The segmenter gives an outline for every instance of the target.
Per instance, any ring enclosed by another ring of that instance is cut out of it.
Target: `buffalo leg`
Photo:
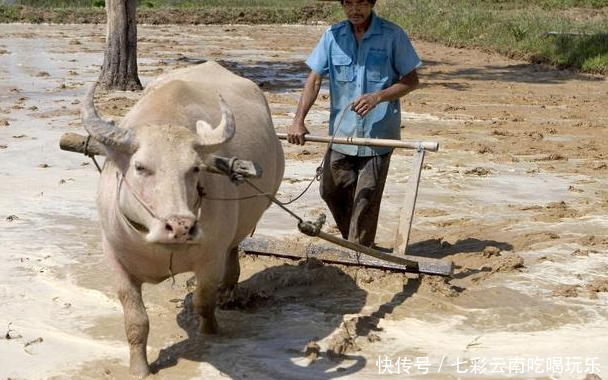
[[[120,264],[115,262],[114,266],[118,275],[118,296],[123,307],[125,330],[130,352],[130,371],[132,375],[142,378],[147,376],[150,372],[147,359],[147,354],[146,350],[149,331],[149,322],[143,301],[141,289],[142,283],[130,276]]]
[[[145,377],[150,373],[147,358],[147,354],[146,350],[149,331],[149,322],[141,294],[141,283],[137,286],[132,288],[119,291],[119,297],[123,306],[124,314],[125,329],[130,351],[130,373],[141,378]]]
[[[203,284],[202,280],[204,279],[197,275],[197,286],[193,294],[193,304],[195,312],[200,315],[199,332],[203,334],[217,334],[218,326],[215,315],[215,311],[217,300],[217,296],[218,290],[217,286],[218,282],[207,281]]]
[[[226,260],[226,264],[225,273],[222,286],[223,290],[231,290],[238,282],[240,274],[240,267],[238,253],[238,249],[239,248],[235,247],[228,251]]]

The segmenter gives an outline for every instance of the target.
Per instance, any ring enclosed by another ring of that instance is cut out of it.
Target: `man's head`
[[[351,23],[356,27],[357,26],[365,25],[369,18],[373,10],[376,0],[341,0],[341,3],[346,16]]]

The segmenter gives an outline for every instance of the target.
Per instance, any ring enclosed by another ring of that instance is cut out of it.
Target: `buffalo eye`
[[[192,169],[192,171],[196,174],[200,173],[201,170],[200,166],[194,166]]]
[[[141,174],[145,172],[146,172],[146,167],[140,163],[139,162],[135,162],[134,165],[134,169],[135,167],[136,172]]]

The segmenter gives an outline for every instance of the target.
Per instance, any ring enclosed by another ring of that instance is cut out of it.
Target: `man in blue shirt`
[[[419,85],[416,69],[421,63],[406,34],[400,27],[375,15],[373,11],[376,0],[340,0],[347,19],[330,27],[325,33],[306,62],[311,71],[306,81],[292,125],[288,132],[289,143],[304,145],[307,131],[304,120],[318,95],[323,76],[329,76],[330,106],[329,134],[338,136],[395,139],[400,139],[400,123],[401,115],[399,98],[414,90]],[[334,144],[324,159],[320,191],[332,214],[343,237],[367,246],[374,245],[380,203],[393,148],[378,148]]]

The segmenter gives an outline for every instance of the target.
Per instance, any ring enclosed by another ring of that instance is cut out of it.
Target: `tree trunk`
[[[104,61],[99,79],[101,86],[107,89],[124,90],[141,90],[142,86],[138,76],[137,59],[137,34],[136,11],[136,0],[106,0],[107,16],[107,31]]]

